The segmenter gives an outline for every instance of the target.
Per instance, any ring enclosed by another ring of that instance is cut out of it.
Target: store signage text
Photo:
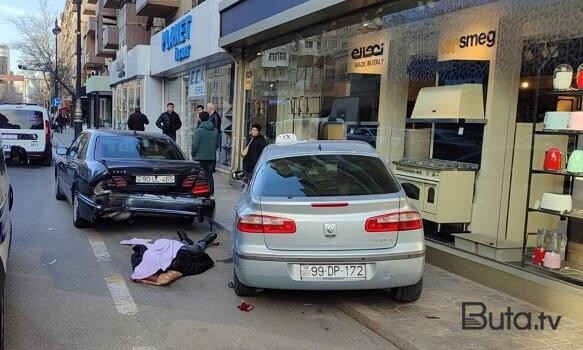
[[[122,78],[125,77],[126,72],[125,71],[125,64],[122,60],[118,60],[117,62],[116,60],[115,66],[117,73],[118,78]]]
[[[192,48],[190,44],[181,46],[191,40],[192,15],[188,15],[173,25],[167,30],[162,33],[162,41],[161,45],[162,53],[174,49],[174,58],[176,62],[181,61],[190,57]]]
[[[472,34],[459,37],[459,47],[462,48],[477,46],[482,45],[486,45],[487,47],[491,47],[495,45],[496,41],[496,31],[491,29],[488,33],[484,32],[477,34]]]
[[[193,69],[190,73],[189,97],[204,97],[206,94],[206,82],[205,80],[206,70],[204,66],[202,66]]]
[[[349,62],[348,65],[348,73],[367,74],[383,74],[386,72],[388,56],[385,47],[388,42],[388,33],[384,31],[380,31],[380,32],[358,36],[351,41]]]

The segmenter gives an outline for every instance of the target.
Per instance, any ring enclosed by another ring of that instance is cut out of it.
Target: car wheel
[[[422,278],[419,282],[413,285],[395,288],[392,289],[391,292],[394,299],[400,302],[413,302],[418,300],[421,295],[422,291]]]
[[[73,205],[73,223],[75,227],[80,228],[88,227],[90,222],[81,217],[80,212],[78,196],[76,192],[74,192],[72,197]]]
[[[239,296],[244,297],[255,296],[257,293],[257,289],[253,287],[250,287],[241,283],[238,279],[238,278],[235,271],[234,274],[234,285],[233,287],[236,295]]]
[[[58,200],[64,200],[65,198],[64,194],[61,192],[59,183],[57,177],[55,177],[55,198]]]
[[[44,158],[42,162],[42,165],[46,167],[50,167],[52,164],[52,156],[47,156],[49,157]]]

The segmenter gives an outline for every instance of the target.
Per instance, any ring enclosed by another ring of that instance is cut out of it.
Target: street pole
[[[77,46],[76,51],[77,59],[76,66],[77,64],[76,85],[76,104],[74,122],[75,130],[75,138],[82,132],[82,123],[81,94],[81,0],[76,0],[77,8],[77,19],[76,42]]]
[[[58,35],[61,31],[61,29],[59,28],[57,19],[55,19],[55,26],[52,31],[55,36],[55,56],[54,89],[54,97],[57,98],[59,97],[58,86]],[[59,112],[58,107],[58,106],[55,106],[55,109],[57,116]]]

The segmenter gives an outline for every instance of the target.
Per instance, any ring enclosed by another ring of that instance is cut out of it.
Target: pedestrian
[[[213,124],[217,130],[217,131],[220,135],[221,131],[221,116],[217,113],[213,104],[208,102],[207,106],[207,110],[210,116],[210,120]]]
[[[197,105],[195,109],[198,118],[197,123],[197,128],[201,123],[200,117],[200,113],[204,111],[204,106],[202,105]]]
[[[61,133],[63,133],[63,129],[65,122],[65,120],[62,114],[60,113],[59,113],[55,121],[56,122],[57,130]]]
[[[141,112],[140,107],[136,107],[134,113],[131,114],[128,119],[127,123],[129,130],[141,131],[145,131],[145,125],[149,125],[149,121],[147,117],[147,116],[142,113]]]
[[[167,111],[161,114],[156,123],[156,126],[161,129],[162,129],[163,133],[171,138],[176,142],[176,131],[180,129],[182,125],[180,118],[178,114],[174,112],[174,104],[171,102],[167,104]]]
[[[243,164],[243,168],[245,173],[245,177],[244,182],[249,183],[251,179],[252,174],[261,154],[263,150],[267,145],[265,138],[261,134],[262,127],[258,124],[253,124],[250,131],[250,140],[247,144],[241,153],[244,158]]]
[[[193,136],[191,155],[192,155],[192,159],[198,161],[201,165],[205,172],[207,180],[209,184],[211,194],[214,194],[214,180],[212,175],[215,170],[216,160],[217,140],[218,136],[216,129],[213,124],[209,120],[209,113],[203,111],[199,115],[201,123],[195,130]]]

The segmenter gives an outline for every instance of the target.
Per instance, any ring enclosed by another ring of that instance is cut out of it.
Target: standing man
[[[198,161],[201,165],[205,172],[207,180],[209,184],[211,196],[214,192],[214,182],[213,175],[216,163],[216,152],[218,143],[217,142],[218,134],[215,127],[209,120],[209,113],[203,111],[199,115],[201,123],[195,130],[193,136],[191,156],[192,154],[192,159]]]
[[[134,113],[132,113],[129,117],[127,123],[129,131],[130,130],[141,131],[145,131],[145,125],[149,125],[149,121],[146,115],[142,114],[140,110],[140,107],[136,107]]]
[[[213,104],[208,102],[207,106],[207,110],[210,116],[210,120],[213,124],[217,130],[217,132],[220,136],[221,130],[221,116],[217,113]]]
[[[197,105],[195,109],[198,118],[197,123],[197,127],[200,126],[201,122],[200,117],[200,113],[204,111],[204,106],[202,105]]]
[[[161,129],[163,133],[171,138],[176,142],[176,131],[180,129],[182,125],[180,118],[178,114],[174,112],[174,103],[167,103],[167,111],[161,114],[156,123],[156,126]]]

